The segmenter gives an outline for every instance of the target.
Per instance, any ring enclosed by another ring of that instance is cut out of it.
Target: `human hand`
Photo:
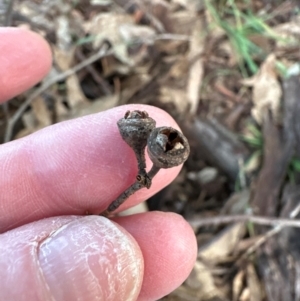
[[[0,233],[0,292],[0,300],[121,300],[156,300],[172,291],[184,281],[193,267],[197,251],[194,233],[185,220],[176,214],[157,212],[152,212],[117,218],[113,221],[99,216],[83,216],[85,211],[100,212],[135,180],[136,172],[136,160],[132,151],[121,138],[116,125],[117,120],[124,115],[124,111],[137,109],[146,110],[157,122],[157,126],[165,125],[178,127],[171,117],[157,108],[139,105],[132,105],[114,108],[108,111],[53,125],[24,138],[0,146]],[[51,64],[51,52],[45,41],[32,32],[10,28],[1,28],[0,33],[0,103],[20,93],[36,83],[48,72]],[[179,172],[180,166],[166,170],[161,170],[153,180],[151,190],[143,189],[128,199],[121,210],[143,201],[171,182]]]

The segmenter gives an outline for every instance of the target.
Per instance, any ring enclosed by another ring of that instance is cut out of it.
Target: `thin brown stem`
[[[127,189],[114,201],[110,204],[105,212],[100,215],[102,215],[106,216],[110,213],[114,211],[121,205],[125,202],[126,199],[137,191],[143,188],[150,188],[151,184],[151,181],[156,174],[157,174],[160,169],[160,168],[154,165],[153,165],[151,169],[148,174],[146,172],[146,177],[150,182],[146,181],[140,181],[138,180]]]
[[[145,148],[141,149],[134,149],[135,154],[137,159],[138,165],[138,167],[139,173],[145,171],[146,167],[145,154]]]
[[[136,182],[133,184],[118,197],[115,201],[111,203],[107,209],[108,212],[111,212],[115,210],[122,204],[123,204],[126,199],[137,191],[145,187],[144,185],[138,182]]]
[[[161,168],[156,166],[157,165],[153,165],[151,169],[148,174],[148,177],[152,180],[153,178],[158,172]]]

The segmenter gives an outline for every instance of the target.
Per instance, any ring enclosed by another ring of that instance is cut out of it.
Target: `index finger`
[[[24,138],[3,145],[0,149],[0,187],[1,195],[0,218],[0,232],[20,225],[46,217],[73,214],[83,214],[87,211],[94,213],[98,213],[105,209],[114,199],[134,182],[137,174],[137,162],[133,151],[121,138],[116,123],[124,115],[127,110],[146,110],[152,118],[156,120],[158,126],[163,125],[177,127],[175,121],[165,112],[155,107],[142,105],[128,105],[115,108],[104,112],[57,124],[44,129]],[[153,180],[153,184],[150,189],[142,189],[128,199],[122,207],[123,209],[145,200],[171,182],[179,172],[180,166],[169,169],[162,169]],[[147,167],[151,166],[149,158],[147,158]]]
[[[1,91],[0,96],[0,103],[5,101],[19,94],[40,81],[48,72],[51,66],[51,51],[49,46],[45,40],[42,37],[35,33],[27,30],[16,28],[4,27],[0,29],[0,87]]]

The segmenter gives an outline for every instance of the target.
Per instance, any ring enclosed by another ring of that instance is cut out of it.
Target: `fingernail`
[[[133,238],[124,230],[111,221],[105,218],[97,216],[88,216],[71,222],[64,226],[54,233],[40,245],[39,254],[39,261],[43,275],[51,293],[56,300],[136,300],[140,290],[143,276],[143,262],[141,252]]]

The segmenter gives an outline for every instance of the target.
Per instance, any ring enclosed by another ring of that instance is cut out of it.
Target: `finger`
[[[133,238],[124,229],[107,219],[102,217],[92,216],[80,218],[71,216],[45,219],[10,231],[0,236],[0,296],[0,300],[58,300],[70,301],[77,300],[136,300],[140,290],[143,276],[143,261],[141,251]]]
[[[142,288],[138,301],[144,301],[157,300],[166,295],[181,285],[184,280],[188,277],[194,265],[197,254],[197,242],[193,231],[187,222],[180,216],[173,213],[151,212],[129,216],[116,218],[114,220],[127,230],[135,239],[139,245],[143,254],[144,260],[144,276]]]
[[[23,29],[6,27],[2,27],[0,30],[0,102],[3,102],[19,94],[39,82],[49,71],[51,64],[51,51],[49,46],[43,38],[36,33]]]
[[[146,110],[157,121],[157,125],[162,125],[177,127],[173,119],[165,112],[155,107],[140,105],[129,105],[112,109],[101,113],[54,125],[22,139],[5,144],[0,149],[0,187],[1,195],[0,218],[0,232],[41,218],[58,215],[77,214],[83,214],[87,211],[94,213],[101,212],[130,185],[134,182],[137,174],[137,164],[135,156],[131,148],[122,140],[116,124],[126,111],[135,109]],[[181,167],[176,167],[169,169],[162,169],[154,179],[153,184],[149,190],[145,188],[130,197],[122,207],[124,209],[148,198],[167,185],[175,178]],[[147,157],[147,167],[152,165]]]

